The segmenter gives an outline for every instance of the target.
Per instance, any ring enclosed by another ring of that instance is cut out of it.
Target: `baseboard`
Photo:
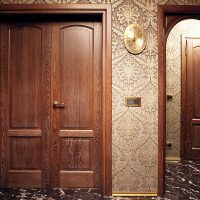
[[[126,197],[155,197],[159,195],[155,193],[139,193],[125,192],[113,192],[112,196],[117,197],[117,196],[121,197],[119,196]]]
[[[181,160],[180,157],[166,157],[166,161],[180,161]]]

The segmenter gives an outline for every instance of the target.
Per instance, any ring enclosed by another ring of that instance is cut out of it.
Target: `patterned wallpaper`
[[[157,4],[184,4],[200,4],[200,0],[0,0],[1,3],[112,3],[112,18],[113,22],[112,26],[113,58],[113,142],[113,191],[118,192],[153,193],[157,193],[157,168],[158,164],[157,157],[157,128],[158,122],[157,111],[158,103],[157,99],[158,88],[157,41]],[[144,25],[147,35],[147,47],[140,55],[130,55],[125,49],[123,42],[123,33],[127,25],[136,22]],[[142,99],[142,108],[129,108],[125,107],[125,96],[140,96]]]
[[[168,101],[166,105],[167,106],[166,115],[166,127],[167,141],[172,143],[172,148],[166,151],[166,156],[168,160],[176,160],[180,159],[180,145],[181,111],[181,34],[187,34],[200,35],[200,21],[196,20],[188,19],[189,20],[184,20],[175,25],[168,36],[166,48],[167,72],[167,94],[173,94],[173,101]]]

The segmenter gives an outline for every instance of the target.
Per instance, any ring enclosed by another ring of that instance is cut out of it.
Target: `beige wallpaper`
[[[189,20],[184,20],[175,25],[168,36],[166,48],[167,66],[167,89],[166,87],[167,94],[173,94],[173,101],[168,101],[166,105],[167,106],[166,117],[166,123],[167,141],[172,143],[172,148],[166,151],[166,158],[169,160],[176,160],[180,159],[180,139],[181,117],[181,35],[184,34],[200,35],[200,20],[187,19]]]
[[[157,113],[158,101],[157,103],[158,84],[157,69],[158,71],[157,58],[157,4],[200,4],[199,0],[0,0],[1,3],[80,3],[84,2],[91,3],[112,3],[112,15],[113,25],[112,29],[113,47],[113,120],[113,191],[141,193],[141,192],[148,193],[157,193],[157,133]],[[143,53],[135,56],[128,53],[125,49],[123,43],[123,33],[127,25],[136,22],[144,25],[147,35],[147,46]],[[142,97],[142,108],[126,108],[124,100],[126,96],[138,96]]]

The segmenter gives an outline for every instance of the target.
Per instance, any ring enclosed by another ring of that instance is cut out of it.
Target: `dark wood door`
[[[0,90],[1,96],[1,128],[0,132],[1,144],[0,148],[1,152],[0,162],[1,172],[0,186],[13,187],[101,187],[102,137],[102,110],[101,106],[102,100],[102,62],[101,64],[102,56],[102,27],[100,22],[77,22],[77,19],[75,23],[70,22],[62,23],[29,23],[1,24],[1,38],[0,42],[1,48],[1,86]]]
[[[70,187],[100,187],[101,183],[100,177],[101,167],[101,131],[102,117],[101,110],[101,92],[102,88],[101,79],[101,40],[102,34],[101,27],[101,23],[78,22],[74,23],[62,23],[53,25],[53,80],[52,84],[53,90],[53,96],[52,103],[57,101],[59,105],[53,105],[52,120],[52,179],[53,186]]]
[[[186,159],[189,159],[200,160],[200,37],[185,37],[184,42],[185,40],[185,51],[186,61],[185,74],[186,79],[185,92],[186,90],[185,97],[182,98],[185,99],[185,155]]]
[[[0,42],[1,51],[0,64],[1,68],[0,101],[0,113],[1,117],[0,122],[0,145],[1,155],[0,159],[1,169],[0,186],[19,187],[46,187],[50,186],[50,102],[50,81],[51,29],[48,25],[34,23],[29,23],[23,24],[18,23],[14,24],[0,24],[1,35]]]

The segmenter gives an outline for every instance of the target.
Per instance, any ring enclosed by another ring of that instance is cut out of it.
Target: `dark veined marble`
[[[61,188],[47,189],[23,189],[25,188],[18,189],[14,188],[0,189],[0,200],[32,200],[30,199],[39,200],[104,200],[126,200],[130,199],[135,200],[200,200],[200,161],[194,161],[196,162],[188,161],[183,161],[181,162],[168,162],[166,166],[166,191],[164,197],[134,197],[130,198],[122,197],[109,197],[103,198],[100,193],[99,189],[65,189]]]

